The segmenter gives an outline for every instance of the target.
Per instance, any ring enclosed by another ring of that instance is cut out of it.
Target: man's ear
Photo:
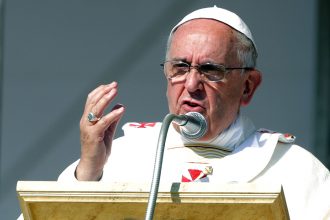
[[[262,76],[261,72],[255,69],[247,72],[248,75],[245,82],[245,86],[241,99],[241,105],[243,106],[247,106],[250,102],[251,101],[255,91],[260,84],[262,80]]]

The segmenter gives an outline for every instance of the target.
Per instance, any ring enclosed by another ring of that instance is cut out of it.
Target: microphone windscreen
[[[207,128],[207,122],[203,115],[197,112],[188,112],[188,113],[184,115],[188,118],[187,123],[183,124],[185,125],[180,126],[181,134],[185,137],[189,139],[198,139],[202,137],[206,134]]]

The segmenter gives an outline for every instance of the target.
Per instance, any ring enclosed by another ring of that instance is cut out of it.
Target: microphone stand
[[[152,182],[149,197],[148,204],[146,212],[145,220],[152,220],[153,218],[156,200],[157,200],[157,196],[158,192],[160,179],[162,164],[164,152],[165,143],[168,130],[169,126],[173,119],[178,119],[182,120],[181,124],[186,122],[186,117],[183,115],[167,114],[169,115],[166,115],[163,121],[159,135],[156,156],[154,166]]]

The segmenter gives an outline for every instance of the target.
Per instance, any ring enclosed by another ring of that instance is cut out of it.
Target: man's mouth
[[[182,104],[187,105],[191,107],[195,107],[200,105],[197,104],[192,102],[186,101]]]
[[[190,112],[194,111],[195,112],[202,112],[204,109],[204,107],[199,103],[193,101],[189,101],[187,100],[182,103],[182,107],[185,111]]]

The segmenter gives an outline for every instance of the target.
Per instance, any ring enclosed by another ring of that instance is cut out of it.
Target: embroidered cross
[[[138,128],[142,128],[153,127],[156,125],[156,122],[142,122],[138,123],[130,123],[129,126]]]
[[[183,175],[182,176],[181,182],[193,182],[204,178],[208,176],[206,175],[211,175],[213,172],[213,168],[210,166],[206,166],[204,170],[194,169],[188,169],[188,170],[190,177],[187,177]]]

